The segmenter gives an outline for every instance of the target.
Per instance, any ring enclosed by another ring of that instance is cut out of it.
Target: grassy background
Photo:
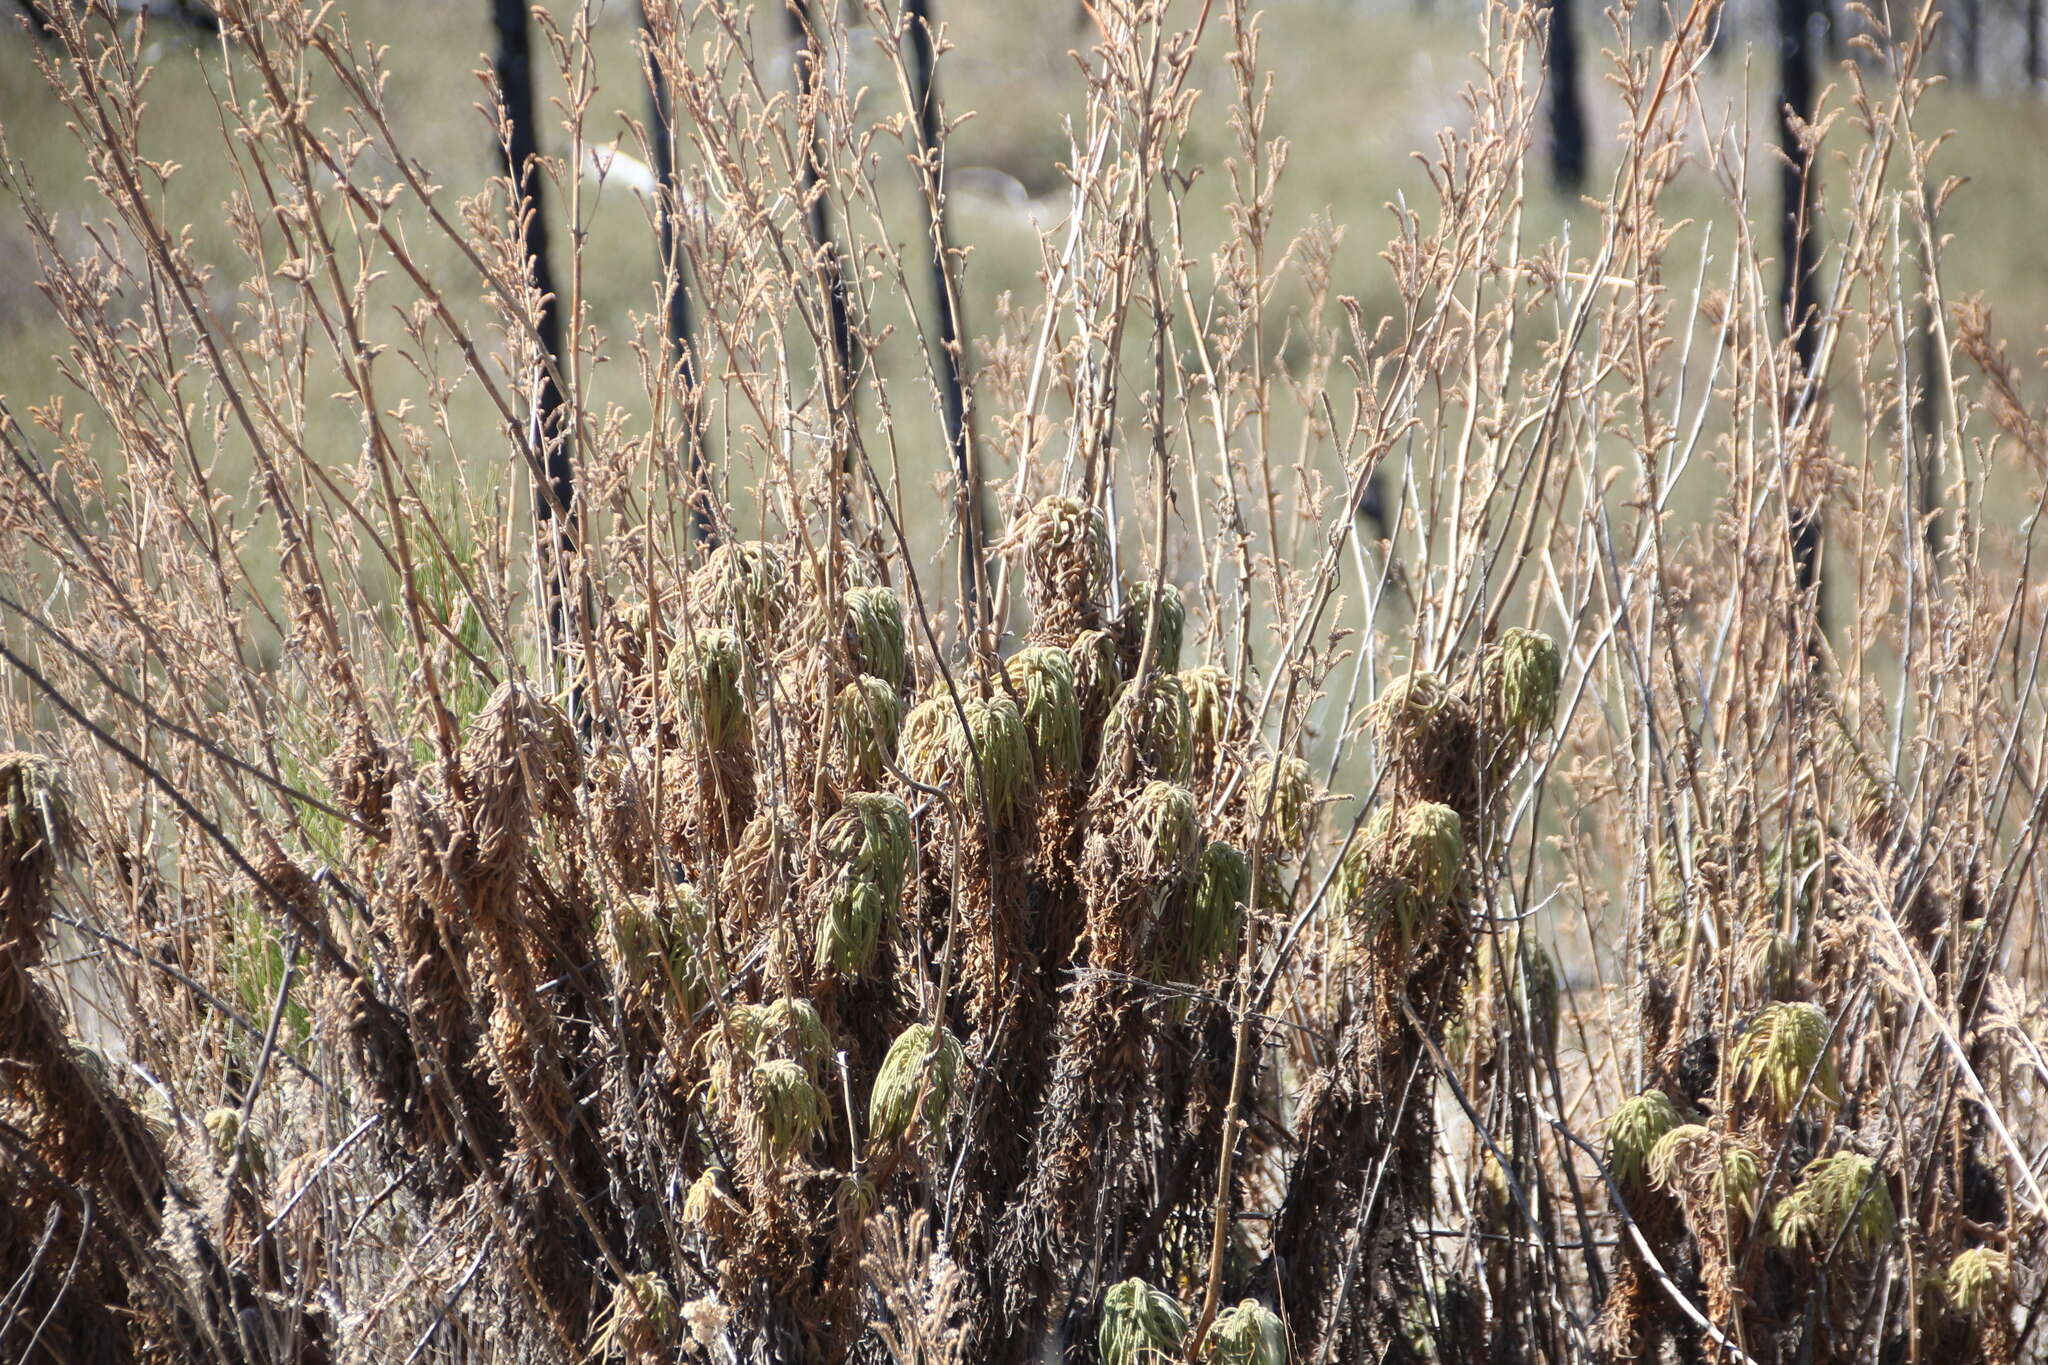
[[[1402,198],[1432,221],[1429,185],[1413,157],[1465,116],[1458,92],[1475,70],[1470,54],[1482,32],[1470,5],[1405,6],[1325,0],[1275,0],[1263,17],[1262,61],[1274,80],[1270,125],[1292,148],[1277,207],[1276,238],[1285,243],[1318,213],[1345,226],[1333,293],[1359,297],[1369,318],[1395,307],[1391,276],[1377,253],[1392,228],[1386,205]],[[1068,120],[1081,110],[1083,86],[1072,55],[1092,34],[1066,0],[943,0],[938,9],[954,47],[941,62],[942,97],[959,124],[950,143],[952,236],[970,252],[964,278],[967,332],[988,336],[1004,295],[1026,310],[1042,296],[1040,232],[1062,221]],[[2048,238],[2034,230],[2034,215],[2048,199],[2031,153],[2048,138],[2048,104],[2024,93],[1940,88],[1924,102],[1929,132],[1955,129],[1934,174],[1967,177],[1941,224],[1964,245],[1949,256],[1949,297],[1990,292],[2001,333],[2023,357],[2035,348],[2048,321]],[[339,7],[357,38],[383,43],[400,134],[451,195],[473,194],[496,169],[477,71],[491,40],[482,1],[346,0]],[[235,189],[208,87],[219,80],[220,54],[162,24],[146,40],[157,69],[151,114],[155,153],[184,163],[169,189],[172,215],[191,224],[196,253],[219,264],[212,303],[231,313],[240,276],[220,207]],[[628,344],[655,304],[655,251],[645,206],[630,189],[584,179],[589,250],[582,290],[605,351],[589,381],[594,407],[614,403],[636,418],[648,408]],[[87,251],[101,209],[61,110],[35,67],[35,43],[11,21],[0,44],[0,122],[9,149],[64,225],[68,249]],[[65,338],[35,290],[31,244],[12,209],[0,215],[0,392],[18,412],[62,390]],[[1182,161],[1203,168],[1187,203],[1189,240],[1197,257],[1224,234],[1229,85],[1213,42],[1193,78],[1204,94]],[[1708,82],[1720,106],[1703,111],[1709,126],[1768,134],[1775,62],[1760,15],[1737,10]],[[627,122],[644,117],[645,96],[634,51],[636,6],[613,0],[595,7],[600,84],[586,136],[637,146]],[[1676,259],[1725,262],[1734,207],[1697,162],[1683,171],[1666,204],[1670,218],[1692,220],[1677,238]],[[1603,77],[1612,21],[1581,13],[1597,197],[1612,173],[1620,108]],[[1598,239],[1596,210],[1534,177],[1526,188],[1526,248],[1564,230],[1582,252]],[[410,237],[461,309],[481,314],[481,290],[446,244],[417,229]],[[872,117],[892,112],[895,89],[877,57],[856,42],[845,75]],[[337,401],[310,414],[311,446],[351,459],[361,441],[358,415]],[[911,484],[938,468],[937,419],[908,423],[899,440]],[[477,435],[465,459],[502,462],[507,455],[474,388],[455,399]],[[919,224],[899,160],[884,153],[883,173],[896,175],[889,232],[913,251]],[[893,386],[925,383],[907,331],[878,360]],[[1774,179],[1768,151],[1755,158],[1756,221],[1767,222]],[[568,139],[551,105],[542,128],[545,148],[563,155]],[[781,14],[771,5],[755,12],[765,49],[781,34]],[[382,383],[393,404],[409,395],[404,367],[386,366]],[[390,278],[373,297],[386,306],[403,303],[405,283]],[[1829,193],[1843,192],[1844,168],[1831,157]],[[565,233],[556,232],[558,271],[566,271]],[[343,112],[330,102],[320,110],[338,126]],[[556,0],[551,9],[566,20],[575,6]],[[1853,131],[1842,125],[1837,145],[1852,147]],[[567,212],[558,186],[549,211]],[[396,313],[382,310],[396,340]]]

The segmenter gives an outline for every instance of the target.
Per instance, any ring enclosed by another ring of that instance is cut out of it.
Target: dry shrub
[[[396,131],[377,50],[332,10],[223,0],[213,89],[231,165],[223,260],[187,240],[129,32],[106,5],[56,7],[39,55],[106,203],[86,250],[11,161],[4,171],[71,350],[62,402],[0,409],[0,637],[7,673],[0,800],[0,1350],[41,1359],[318,1359],[1112,1360],[2039,1359],[2043,1256],[2040,671],[2048,602],[2027,577],[2043,428],[1983,306],[1945,310],[1933,141],[1917,122],[1928,29],[1873,30],[1815,137],[1853,172],[1829,211],[1815,382],[1790,365],[1767,259],[1667,207],[1676,184],[1739,208],[1751,191],[1711,92],[1708,6],[1662,30],[1618,9],[1612,79],[1628,118],[1595,229],[1569,243],[1524,238],[1544,6],[1489,5],[1473,78],[1375,272],[1381,303],[1337,293],[1340,230],[1317,218],[1284,240],[1257,15],[1242,1],[1104,0],[1090,7],[1066,221],[1044,236],[1043,288],[958,349],[932,330],[921,278],[935,243],[949,307],[966,297],[937,179],[944,126],[883,105],[922,79],[896,5],[813,7],[814,80],[783,94],[781,10],[648,3],[641,69],[607,66],[587,14],[545,28],[568,136],[587,147],[606,97],[664,83],[677,168],[660,213],[699,324],[685,357],[657,315],[621,322],[589,304],[596,255],[580,228],[566,260],[567,351],[546,356],[509,183],[442,189]],[[1816,507],[1828,526],[1823,597],[1803,592],[1790,529]],[[550,162],[540,212],[616,227]],[[533,472],[551,457],[575,471],[575,502],[533,519]],[[958,438],[991,482],[919,501]],[[916,396],[966,363],[971,406]],[[346,442],[307,403],[342,394]],[[1209,241],[1196,181],[1225,200]]]

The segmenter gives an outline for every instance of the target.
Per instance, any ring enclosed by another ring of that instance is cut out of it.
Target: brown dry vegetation
[[[63,10],[40,58],[105,202],[86,227],[52,215],[17,160],[4,172],[68,341],[62,395],[9,395],[0,422],[0,1075],[0,1354],[28,1360],[1520,1361],[2015,1361],[2044,1355],[2041,891],[2048,593],[2029,576],[2048,439],[1984,306],[1945,293],[1938,138],[1919,113],[1932,12],[1880,14],[1822,135],[1831,178],[1816,366],[1802,374],[1745,206],[1767,176],[1699,87],[1712,4],[1641,42],[1624,6],[1610,62],[1627,132],[1591,237],[1535,239],[1524,222],[1540,96],[1539,11],[1491,7],[1458,125],[1440,136],[1383,252],[1385,315],[1332,288],[1336,225],[1274,233],[1285,158],[1246,0],[1100,0],[1072,78],[1085,88],[1031,290],[1013,295],[971,348],[979,496],[904,451],[944,450],[927,274],[941,159],[920,145],[898,5],[819,6],[820,85],[792,99],[779,10],[649,1],[648,62],[675,84],[679,250],[699,328],[685,368],[650,316],[608,333],[586,308],[589,275],[635,268],[566,233],[560,424],[536,423],[537,310],[507,184],[455,197],[393,131],[372,39],[299,4],[225,0],[211,156],[232,166],[230,275],[198,253],[150,118],[135,26]],[[542,33],[565,96],[547,126],[572,166],[591,112],[638,77],[601,64],[581,9]],[[832,362],[832,270],[803,187],[828,204],[848,282],[851,366]],[[1807,507],[1825,517],[1827,610],[1796,586],[1790,527]],[[1718,188],[1730,212],[1687,225],[1664,202],[1680,172]],[[566,453],[578,495],[538,530],[533,474]],[[1218,232],[1197,239],[1184,212],[1197,172],[1228,187]],[[1189,151],[1198,68],[1232,141]],[[557,224],[585,223],[584,176],[545,181]],[[597,397],[604,369],[638,377],[632,409]],[[1386,524],[1348,514],[1377,479]]]

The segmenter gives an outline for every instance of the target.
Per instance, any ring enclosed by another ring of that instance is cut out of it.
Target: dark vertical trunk
[[[1812,119],[1815,83],[1810,26],[1810,0],[1776,0],[1781,49],[1781,77],[1778,116],[1779,145],[1785,159],[1780,163],[1782,214],[1779,237],[1783,267],[1778,298],[1802,368],[1809,367],[1814,357],[1815,334],[1811,319],[1817,308],[1811,163],[1796,126]]]
[[[1577,191],[1583,186],[1587,171],[1586,123],[1581,90],[1578,45],[1570,0],[1551,0],[1548,39],[1549,114],[1553,181],[1561,191]]]
[[[671,90],[660,37],[650,26],[643,4],[642,29],[648,45],[651,117],[650,140],[656,189],[656,209],[662,277],[664,338],[674,365],[674,389],[680,400],[685,462],[690,484],[690,524],[699,542],[708,546],[717,539],[703,459],[702,436],[695,417],[693,394],[697,380],[684,257],[678,223],[684,199],[674,168],[675,149]]]
[[[48,38],[55,35],[54,25],[43,12],[36,0],[15,0],[16,8],[24,14],[33,31],[40,37]]]
[[[1913,473],[1918,486],[1918,507],[1922,520],[1924,540],[1930,564],[1937,564],[1943,540],[1940,494],[1943,396],[1940,349],[1930,300],[1924,296],[1919,309],[1921,377],[1914,401],[1913,423],[1918,444],[1916,467]]]
[[[170,13],[187,24],[209,34],[217,34],[221,28],[219,18],[212,10],[194,0],[177,0]]]
[[[934,286],[940,396],[946,437],[956,473],[961,547],[960,585],[964,610],[972,616],[979,603],[985,521],[978,467],[969,426],[963,367],[964,361],[954,290],[948,265],[948,242],[944,209],[944,164],[943,134],[935,78],[935,53],[928,0],[904,0],[904,19],[911,50],[920,155],[924,161],[931,244],[931,273]]]
[[[1781,79],[1778,116],[1779,143],[1785,157],[1781,164],[1782,215],[1780,227],[1781,274],[1779,300],[1798,366],[1790,390],[1794,403],[1812,376],[1818,341],[1818,313],[1813,168],[1796,126],[1813,119],[1815,90],[1811,0],[1775,0],[1781,57]],[[1818,600],[1822,524],[1817,506],[1800,502],[1791,511],[1792,551],[1798,590]]]
[[[538,515],[543,524],[561,520],[554,546],[561,551],[573,550],[576,522],[575,491],[568,433],[564,428],[564,401],[560,383],[563,328],[550,265],[535,121],[536,98],[526,0],[491,0],[497,43],[496,71],[509,132],[504,147],[507,173],[515,187],[531,281],[542,297],[536,325],[542,356],[531,430],[546,478],[538,497]],[[558,617],[562,587],[559,568],[547,574]]]
[[[844,278],[827,206],[828,195],[818,191],[823,157],[816,131],[800,150],[799,192],[809,203],[809,223],[813,247],[826,290],[829,313],[829,356],[823,360],[838,367],[838,378],[827,390],[841,396],[850,409],[854,363],[853,345]],[[809,17],[809,0],[789,0],[788,14],[791,35],[796,41],[794,73],[799,110],[810,106],[823,56]],[[850,447],[844,453],[850,464]]]
[[[1845,53],[1843,27],[1846,17],[1845,9],[1838,7],[1834,0],[1813,0],[1810,19],[1819,36],[1816,41],[1817,49],[1825,52],[1830,60],[1839,61]]]
[[[1960,36],[1963,47],[1961,57],[1962,79],[1973,87],[1981,83],[1983,32],[1986,15],[1983,0],[1962,0],[1963,18]]]
[[[2042,0],[2027,0],[2025,11],[2025,74],[2030,89],[2039,87],[2043,75],[2043,67],[2041,35],[2042,19]]]

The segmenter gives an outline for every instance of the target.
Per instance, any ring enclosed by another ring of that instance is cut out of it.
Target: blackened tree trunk
[[[1844,27],[1848,7],[1839,5],[1833,0],[1813,0],[1810,24],[1818,33],[1817,47],[1826,53],[1830,61],[1840,61],[1845,54]]]
[[[1587,171],[1587,135],[1580,76],[1577,37],[1573,21],[1572,0],[1551,0],[1548,35],[1549,114],[1553,179],[1560,191],[1575,192],[1583,187]]]
[[[2042,43],[2041,38],[2042,16],[2042,0],[2027,0],[2025,11],[2025,68],[2026,78],[2030,89],[2038,89],[2043,77]]]
[[[799,151],[801,165],[799,174],[800,192],[809,203],[809,224],[818,267],[825,284],[829,313],[829,361],[838,368],[837,380],[827,389],[851,404],[854,351],[843,272],[827,206],[828,196],[818,190],[823,158],[816,130]],[[794,70],[798,109],[803,111],[812,105],[823,57],[809,15],[809,0],[788,0],[789,29],[796,44]],[[844,453],[850,462],[851,447]],[[817,116],[822,124],[822,109]]]
[[[956,474],[958,519],[962,536],[960,582],[963,603],[970,617],[978,608],[986,523],[982,506],[982,489],[969,422],[956,294],[948,263],[949,249],[945,210],[943,129],[935,80],[935,51],[928,0],[905,0],[903,12],[911,53],[920,156],[922,160],[931,244],[931,273],[934,287],[940,397],[945,431]]]
[[[42,11],[37,0],[15,0],[15,6],[24,15],[32,30],[40,37],[48,38],[55,35],[54,25]]]
[[[531,283],[542,297],[536,324],[541,354],[530,434],[545,475],[537,499],[539,520],[555,529],[555,550],[573,550],[576,519],[574,480],[561,386],[562,324],[550,265],[535,119],[536,101],[526,0],[491,0],[497,43],[496,71],[507,127],[501,149],[523,223],[523,242]],[[561,571],[554,566],[547,575],[559,627]]]
[[[690,524],[699,542],[708,546],[716,541],[716,524],[711,511],[702,444],[692,398],[697,380],[684,256],[678,224],[684,197],[676,176],[672,96],[661,36],[654,32],[642,4],[642,31],[648,46],[651,122],[649,136],[656,187],[655,209],[658,229],[663,298],[664,338],[674,366],[675,388],[681,399],[685,464],[691,484]]]
[[[1798,368],[1788,389],[1794,404],[1812,378],[1818,343],[1818,312],[1812,159],[1801,138],[1801,128],[1814,118],[1815,78],[1811,22],[1813,0],[1775,0],[1781,59],[1781,79],[1778,115],[1782,193],[1780,234],[1781,274],[1778,297]],[[1798,590],[1815,599],[1817,616],[1822,527],[1818,507],[1803,500],[1791,510],[1792,553]]]
[[[1930,566],[1938,567],[1944,532],[1940,512],[1940,493],[1943,410],[1941,352],[1931,301],[1932,279],[1927,282],[1928,293],[1921,301],[1918,314],[1921,345],[1921,380],[1914,397],[1913,424],[1919,447],[1914,475],[1919,488],[1918,508],[1922,519],[1924,540]]]

